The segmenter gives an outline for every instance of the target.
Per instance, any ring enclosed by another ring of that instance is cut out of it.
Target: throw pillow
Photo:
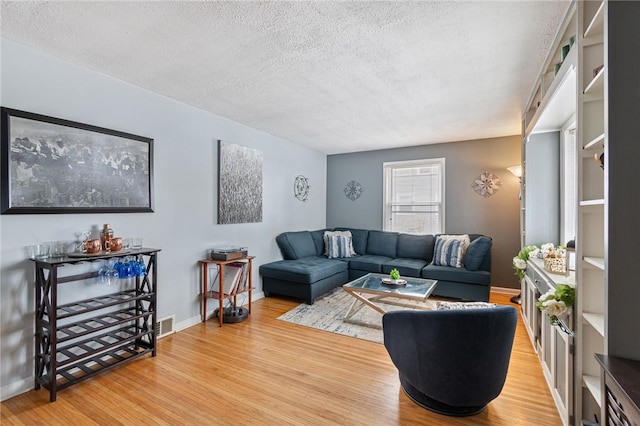
[[[324,235],[325,245],[325,255],[330,258],[340,258],[351,257],[356,254],[353,248],[352,236],[350,231],[326,231]]]
[[[478,270],[484,259],[486,255],[490,249],[492,245],[492,241],[490,238],[482,236],[477,238],[470,243],[464,256],[463,263],[466,268],[471,271],[475,271]]]
[[[452,302],[436,301],[436,310],[451,310],[470,309],[493,308],[497,306],[497,305],[493,303],[481,302]]]
[[[463,260],[466,250],[470,243],[468,234],[462,235],[438,235],[436,239],[432,264],[438,266],[447,266],[461,268],[463,264]]]

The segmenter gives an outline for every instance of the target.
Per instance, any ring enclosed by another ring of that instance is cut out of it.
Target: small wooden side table
[[[251,313],[252,285],[252,261],[256,256],[248,256],[243,258],[231,260],[226,260],[204,259],[198,261],[202,268],[201,281],[202,313],[202,322],[206,321],[207,298],[212,298],[217,299],[219,304],[218,317],[220,328],[223,323],[223,301],[228,298],[233,297],[233,301],[235,306],[238,294],[248,293],[248,312]],[[224,283],[224,271],[225,265],[248,260],[248,271],[246,288],[240,291],[235,291],[230,294],[223,293]],[[215,264],[218,268],[218,291],[207,290],[208,278],[208,269],[210,264]]]

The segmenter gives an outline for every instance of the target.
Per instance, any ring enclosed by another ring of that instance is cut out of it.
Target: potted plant
[[[398,269],[395,268],[390,271],[388,279],[383,280],[383,282],[387,284],[398,285],[402,285],[406,284],[406,280],[400,278],[400,274],[398,270]]]

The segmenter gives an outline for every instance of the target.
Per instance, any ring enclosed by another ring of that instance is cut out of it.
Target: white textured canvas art
[[[262,221],[263,197],[263,179],[262,175],[263,163],[263,151],[224,141],[219,141],[218,200],[218,224],[253,223]]]

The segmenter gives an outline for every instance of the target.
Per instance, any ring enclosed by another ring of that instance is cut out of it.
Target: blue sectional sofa
[[[334,230],[347,230],[351,233],[356,256],[336,259],[331,259],[324,255],[325,250],[323,237],[326,230],[285,232],[275,238],[284,259],[261,265],[259,270],[265,295],[277,294],[302,299],[308,304],[313,304],[314,300],[332,289],[371,272],[388,273],[396,267],[402,276],[407,276],[434,279],[439,281],[433,295],[476,301],[488,301],[491,282],[491,238],[477,234],[469,234],[471,243],[465,255],[463,267],[436,266],[432,264],[436,235],[414,235],[399,233],[347,228],[338,228]]]

